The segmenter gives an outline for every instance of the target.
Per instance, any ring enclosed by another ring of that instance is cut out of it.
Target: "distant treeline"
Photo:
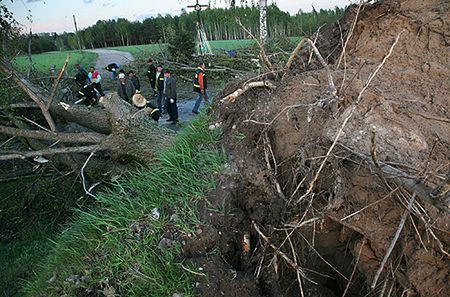
[[[162,42],[168,42],[181,30],[195,34],[198,17],[196,12],[187,12],[183,10],[180,16],[160,15],[140,21],[131,22],[122,18],[115,20],[100,20],[94,25],[79,31],[79,35],[82,48],[97,48],[146,44]],[[201,11],[201,16],[207,36],[211,40],[223,40],[244,39],[249,37],[237,23],[235,19],[239,18],[244,26],[251,31],[254,36],[258,35],[259,27],[259,9],[255,6],[246,6],[248,7],[216,8]],[[288,13],[280,10],[274,3],[268,7],[268,24],[269,36],[287,36],[292,37],[310,34],[319,27],[337,21],[345,10],[337,7],[333,10],[322,10],[305,13],[301,11],[292,16]],[[76,34],[65,32],[61,34],[52,33],[34,34],[32,40],[32,53],[35,54],[48,51],[63,50],[73,50],[79,48]],[[27,36],[23,34],[20,47],[27,52]]]

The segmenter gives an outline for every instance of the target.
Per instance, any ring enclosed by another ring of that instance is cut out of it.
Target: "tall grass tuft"
[[[49,255],[41,264],[34,278],[25,285],[23,292],[25,296],[98,296],[171,296],[176,292],[190,297],[192,293],[191,275],[174,260],[181,250],[178,244],[162,248],[157,246],[166,233],[175,228],[181,232],[190,232],[198,222],[196,211],[196,202],[204,198],[204,194],[215,187],[214,174],[220,172],[225,156],[217,145],[221,132],[208,130],[208,118],[203,115],[178,135],[172,146],[159,154],[154,160],[113,183],[109,190],[97,195],[97,207],[93,210],[80,210],[76,218],[66,230],[53,242]],[[156,207],[161,215],[159,219],[152,218],[152,211]]]

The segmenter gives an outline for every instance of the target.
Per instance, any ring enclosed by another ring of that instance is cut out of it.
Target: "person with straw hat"
[[[132,100],[132,104],[139,109],[141,109],[148,108],[149,113],[153,120],[157,122],[161,116],[161,114],[158,108],[154,105],[147,101],[142,94],[138,93],[137,93],[133,95]]]

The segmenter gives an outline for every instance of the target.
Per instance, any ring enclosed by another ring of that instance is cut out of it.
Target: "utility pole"
[[[267,42],[268,35],[267,24],[267,0],[259,0],[260,20],[260,42],[262,46],[265,46]]]
[[[201,56],[204,56],[205,54],[212,53],[211,49],[209,45],[201,18],[200,13],[203,8],[209,8],[209,5],[203,5],[199,4],[199,0],[196,0],[196,4],[194,5],[188,6],[188,8],[194,8],[194,9],[197,13],[197,19],[198,17],[197,26],[197,43],[198,51]]]
[[[73,15],[73,17],[75,28],[77,41],[80,52],[82,51],[81,43],[78,31],[75,15]]]

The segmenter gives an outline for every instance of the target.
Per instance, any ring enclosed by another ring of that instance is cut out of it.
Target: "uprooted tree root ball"
[[[449,108],[450,80],[449,36],[450,2],[442,0],[379,1],[374,4],[350,7],[341,23],[318,38],[317,46],[323,57],[328,57],[329,73],[314,59],[308,64],[309,51],[300,52],[302,59],[296,59],[291,69],[275,81],[276,88],[255,88],[239,95],[233,102],[219,104],[217,111],[224,128],[224,144],[230,156],[229,166],[219,185],[202,209],[202,217],[208,223],[184,249],[185,255],[201,266],[208,277],[197,276],[197,293],[202,296],[445,296],[449,290],[449,252],[450,127]],[[328,87],[330,73],[338,92],[337,99],[330,95]],[[224,97],[240,87],[235,85],[224,89]]]

